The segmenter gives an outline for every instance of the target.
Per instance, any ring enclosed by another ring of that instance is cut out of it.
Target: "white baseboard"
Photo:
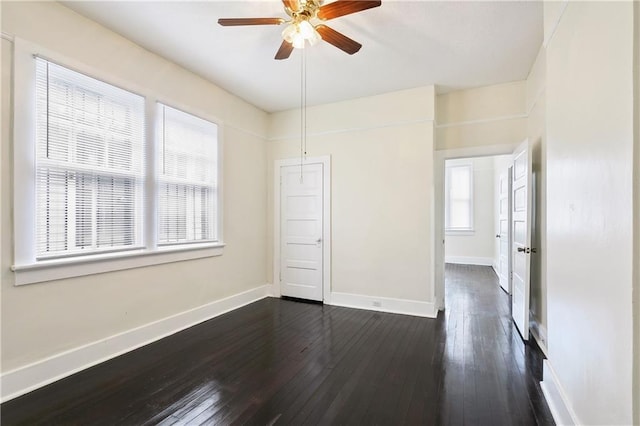
[[[472,265],[487,266],[493,266],[493,258],[487,257],[477,257],[455,256],[445,256],[445,263],[460,264]]]
[[[103,362],[163,338],[212,318],[267,297],[271,289],[271,285],[264,285],[202,306],[167,317],[162,319],[52,356],[28,365],[3,373],[0,377],[1,401],[4,402]]]
[[[433,318],[436,318],[438,311],[434,303],[421,301],[370,296],[354,294],[331,292],[330,305],[385,312]]]
[[[532,335],[536,341],[538,345],[547,358],[549,358],[547,346],[547,332],[546,328],[538,319],[534,313],[530,310],[530,331]]]
[[[280,295],[279,286],[277,289],[276,286],[273,284],[268,284],[264,287],[266,287],[266,295],[269,297],[273,297],[278,298],[282,295]]]
[[[548,359],[543,361],[543,380],[540,385],[556,425],[578,425],[582,424],[571,407],[564,391]]]
[[[492,269],[493,269],[495,274],[499,277],[499,275],[498,268],[496,263],[492,261],[492,265],[491,263]]]

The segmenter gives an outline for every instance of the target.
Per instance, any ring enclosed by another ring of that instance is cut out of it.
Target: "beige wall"
[[[436,138],[436,150],[467,148],[505,144],[511,145],[526,139],[526,85],[524,81],[515,82],[459,91],[438,95],[436,102],[436,119],[437,123]]]
[[[475,157],[477,158],[449,160],[445,164],[469,163],[473,164],[473,200],[474,232],[470,235],[458,235],[454,233],[447,234],[445,238],[445,261],[455,261],[455,263],[462,263],[460,258],[468,258],[469,262],[484,260],[488,264],[493,263],[495,237],[494,184],[494,157]]]
[[[433,142],[434,87],[420,88],[314,107],[308,109],[308,156],[331,155],[332,292],[432,302],[432,265],[429,241],[434,237],[431,229],[433,186],[432,176]],[[268,163],[268,175],[272,177],[274,160],[299,157],[300,110],[293,110],[272,114],[269,134]],[[269,184],[268,225],[271,234],[273,230],[273,187]],[[268,251],[269,266],[273,258],[273,250]]]
[[[547,298],[546,279],[546,258],[547,254],[546,245],[546,172],[545,108],[546,60],[546,52],[542,46],[526,81],[527,116],[527,136],[532,147],[533,189],[534,211],[532,226],[532,247],[536,248],[536,253],[531,255],[531,281],[530,301],[531,325],[537,339],[546,349],[547,339],[546,333],[547,323],[546,303]]]
[[[632,424],[632,364],[633,322],[632,318],[633,224],[633,58],[633,2],[569,2],[560,20],[545,9],[545,20],[559,22],[547,46],[546,87],[547,203],[547,304],[549,361],[572,409],[581,424]]]
[[[147,51],[56,3],[2,2],[2,31],[28,40],[97,69],[179,103],[218,117],[223,120],[224,140],[224,237],[227,244],[223,256],[135,269],[17,287],[13,287],[13,274],[9,269],[13,262],[12,192],[10,83],[12,70],[12,42],[2,39],[2,105],[1,178],[2,244],[0,270],[2,277],[2,371],[7,371],[67,350],[266,284],[266,226],[264,213],[266,206],[266,144],[267,114],[187,71]]]

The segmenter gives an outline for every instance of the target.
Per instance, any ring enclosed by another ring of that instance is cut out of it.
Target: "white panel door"
[[[512,297],[512,315],[515,323],[523,339],[528,341],[529,335],[529,310],[530,288],[531,219],[532,215],[531,188],[532,175],[531,168],[531,156],[528,141],[524,141],[516,150],[513,155],[512,184],[512,261],[512,284],[513,288]]]
[[[280,198],[281,203],[280,274],[280,289],[281,295],[319,301],[323,301],[323,251],[322,247],[323,223],[323,164],[305,164],[302,168],[302,173],[300,166],[281,166],[280,174],[281,178]]]
[[[499,222],[498,227],[499,227],[497,236],[499,239],[499,257],[498,261],[499,281],[500,285],[507,293],[511,294],[510,281],[510,261],[511,257],[510,248],[510,238],[511,208],[510,202],[511,198],[511,169],[508,169],[499,175],[499,184],[498,191],[499,195],[498,218]]]

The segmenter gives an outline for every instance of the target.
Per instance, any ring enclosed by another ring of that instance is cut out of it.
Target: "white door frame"
[[[445,277],[444,273],[445,267],[445,250],[444,243],[445,239],[444,224],[445,207],[444,203],[445,165],[445,161],[450,159],[493,156],[500,155],[511,155],[518,146],[519,143],[484,146],[444,150],[436,150],[434,153],[434,186],[435,190],[434,199],[434,258],[433,278],[434,286],[434,299],[438,310],[444,310],[445,302]]]
[[[302,167],[307,164],[323,164],[323,228],[322,232],[323,262],[322,278],[323,294],[323,302],[329,304],[331,292],[331,210],[330,206],[331,194],[331,158],[328,154],[328,156],[308,157],[303,160]],[[294,158],[275,160],[274,165],[274,182],[273,180],[274,195],[273,240],[274,238],[273,253],[273,295],[277,297],[281,297],[280,280],[280,258],[281,228],[280,224],[281,196],[281,167],[286,166],[300,166],[301,158]]]
[[[512,180],[512,173],[513,165],[511,164],[506,170],[508,186],[507,190],[508,194],[508,212],[507,216],[508,226],[508,241],[507,248],[508,252],[507,261],[507,289],[504,288],[500,282],[500,285],[508,295],[512,295],[512,284],[511,280],[512,268],[512,229],[511,231],[512,223]],[[497,226],[499,235],[501,235],[500,213],[499,210],[497,214],[498,218],[498,226]],[[501,252],[502,248],[499,246],[498,257],[498,262],[500,262]],[[501,279],[500,275],[504,272],[500,269],[499,278],[499,282]],[[498,210],[500,207],[498,202],[498,204]],[[501,241],[497,244],[501,244]]]

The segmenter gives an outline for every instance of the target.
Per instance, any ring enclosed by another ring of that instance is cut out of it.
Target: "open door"
[[[529,319],[530,285],[531,224],[532,212],[531,190],[532,178],[532,158],[529,144],[526,139],[514,152],[513,157],[512,180],[512,271],[512,317],[522,337],[525,341],[529,339]]]
[[[510,242],[511,206],[511,166],[500,174],[498,191],[499,195],[498,218],[498,232],[496,236],[498,239],[499,252],[498,265],[498,272],[500,286],[509,294],[511,294],[510,270],[511,266],[511,246]]]

